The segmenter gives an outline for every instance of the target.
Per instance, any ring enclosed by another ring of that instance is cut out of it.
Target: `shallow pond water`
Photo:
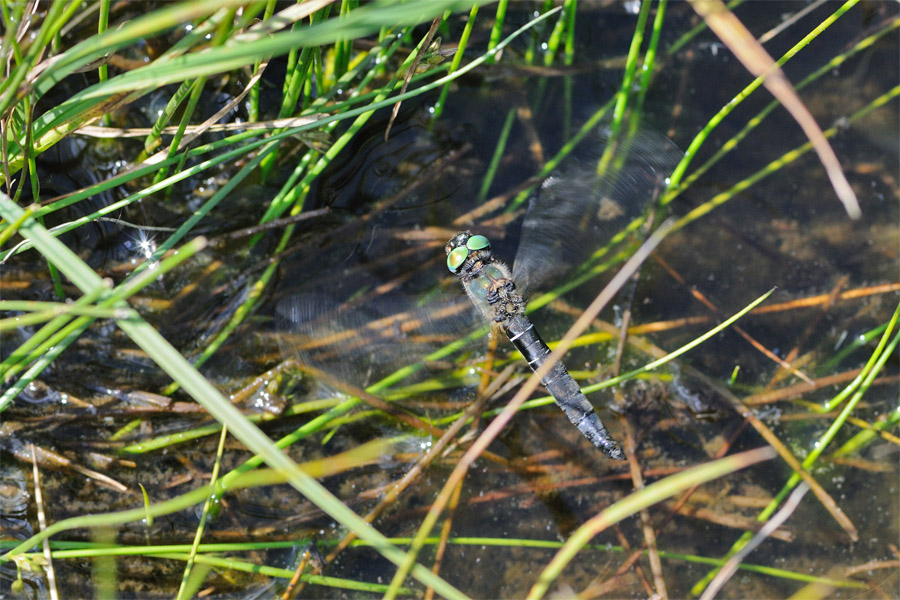
[[[831,142],[860,201],[862,218],[849,220],[814,154],[809,152],[730,196],[728,189],[805,142],[788,112],[778,107],[740,144],[652,218],[682,218],[714,199],[716,207],[669,236],[589,331],[598,335],[568,353],[565,362],[584,387],[630,370],[695,338],[774,287],[762,308],[657,372],[588,396],[615,437],[631,446],[646,484],[728,452],[766,445],[733,405],[738,398],[802,461],[836,415],[816,415],[810,405],[831,399],[871,355],[874,341],[844,355],[851,342],[889,320],[898,303],[898,115],[896,97],[863,117],[849,118],[900,83],[896,4],[868,3],[853,9],[784,68],[794,83],[873,32],[892,31],[803,89],[800,95],[823,128],[840,125]],[[379,111],[315,182],[304,209],[329,212],[299,224],[256,311],[203,367],[203,373],[277,439],[477,327],[458,282],[447,272],[443,244],[457,230],[470,228],[492,237],[494,253],[512,262],[522,242],[521,213],[505,210],[550,156],[617,91],[635,17],[621,7],[585,6],[579,17],[573,66],[549,69],[520,67],[526,44],[511,45],[500,62],[457,80],[439,119],[434,119],[436,93],[405,102],[385,142],[389,111]],[[96,324],[3,414],[4,533],[23,540],[35,529],[25,445],[32,441],[111,479],[49,469],[42,476],[52,520],[141,506],[140,482],[157,503],[206,482],[219,432],[184,394],[163,395],[169,380],[110,323]],[[581,524],[636,489],[628,464],[610,461],[588,444],[552,403],[521,411],[467,474],[453,516],[439,574],[463,592],[478,598],[523,598],[557,549],[537,544],[566,540]],[[811,471],[855,527],[857,542],[810,493],[787,523],[745,561],[797,575],[739,571],[719,597],[788,597],[805,585],[800,575],[856,581],[860,587],[832,588],[832,597],[891,597],[900,590],[895,547],[900,524],[896,441],[881,438],[845,458],[828,453]],[[684,598],[711,567],[700,559],[723,557],[792,474],[778,458],[702,486],[689,497],[670,499],[601,533],[564,571],[551,590],[561,596],[584,590],[583,597],[648,597],[656,584],[646,557],[630,570],[622,565],[645,541],[641,527],[653,525],[667,595]],[[484,409],[502,408],[529,375],[502,338],[490,355],[484,334],[355,407],[342,422],[296,442],[289,451],[298,462],[325,459],[379,438],[399,438],[391,452],[372,464],[323,478],[325,486],[361,515],[407,474],[436,440],[420,427],[425,418],[444,429],[477,398],[483,372],[510,378]],[[131,302],[186,356],[198,356],[250,293],[255,280],[275,259],[276,232],[264,232],[255,247],[226,234],[254,224],[295,165],[285,159],[268,179],[237,188],[201,228],[216,243],[184,269],[158,282]],[[670,5],[660,69],[644,102],[641,134],[674,146],[648,146],[643,164],[689,144],[698,130],[752,78],[708,31],[667,53],[696,20],[687,4]],[[249,561],[292,569],[310,539],[327,556],[345,532],[288,485],[238,490],[222,497],[204,541],[297,542],[296,547],[259,550]],[[101,221],[64,239],[95,268],[117,278],[241,167],[232,164],[183,184],[168,201],[146,201],[122,214],[142,230]],[[486,423],[486,416],[463,441],[436,458],[373,523],[388,537],[412,537],[467,444]],[[121,544],[189,544],[198,522],[197,507],[101,533],[69,532],[69,540],[115,538]],[[118,585],[122,597],[173,597],[182,576],[180,560],[118,559]],[[43,163],[56,176],[47,196],[65,193],[121,167],[99,143]],[[612,276],[612,268],[531,314],[548,341],[558,339]],[[835,450],[862,427],[897,409],[897,361],[893,358],[833,444]],[[326,565],[325,576],[388,583],[396,568],[371,549],[351,546]],[[4,297],[49,298],[53,291],[34,252],[4,269]],[[284,581],[222,569],[208,574],[207,586],[216,597],[270,597]],[[714,131],[691,163],[700,166],[772,100],[760,89]],[[800,4],[745,5],[737,14],[756,35],[766,32]],[[76,596],[91,594],[91,560],[56,561],[60,586]],[[827,3],[766,44],[776,58],[837,6]],[[507,119],[510,133],[489,188],[482,184]],[[300,597],[358,597],[362,592],[312,585]],[[249,458],[236,442],[226,445],[223,473]],[[308,347],[307,337],[351,331],[335,345]],[[590,252],[607,240],[579,237],[561,242]],[[624,184],[633,193],[640,210],[652,200],[653,189]],[[47,597],[45,583],[37,575],[26,581],[28,597]],[[628,318],[632,340],[619,352],[615,330]],[[580,149],[569,161],[593,162],[598,149]],[[523,6],[514,6],[507,23],[520,24],[528,18]],[[419,560],[432,565],[438,545],[429,542]],[[119,440],[110,437],[140,416],[139,425]],[[3,565],[4,595],[16,569]],[[138,110],[125,119],[148,127]],[[637,244],[645,230],[637,230],[623,244]],[[567,280],[573,266],[553,264]]]

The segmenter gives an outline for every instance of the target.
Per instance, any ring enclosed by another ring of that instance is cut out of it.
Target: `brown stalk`
[[[732,328],[752,346],[768,358],[787,371],[794,374],[809,384],[814,383],[807,375],[776,355],[736,323]],[[680,274],[671,267],[659,256],[654,256],[658,263],[680,284],[687,289],[690,294],[710,310],[715,313],[719,312],[715,304],[705,296],[702,292],[687,284]]]
[[[34,486],[33,487],[39,527],[39,531],[44,531],[48,526],[43,498],[38,458],[34,444],[30,444],[32,461]],[[46,575],[48,592],[51,600],[59,600],[59,593],[57,587],[56,576],[49,539],[44,539],[42,543],[42,548],[43,556],[46,562],[44,566],[44,571]]]
[[[845,176],[834,152],[812,115],[804,105],[780,68],[750,32],[721,0],[689,0],[693,8],[706,22],[710,28],[735,55],[750,73],[763,80],[763,84],[781,103],[801,127],[818,155],[834,188],[848,215],[853,219],[859,219],[861,212],[857,198]]]
[[[755,429],[789,466],[793,470],[808,484],[815,495],[852,541],[858,541],[858,530],[852,522],[833,499],[810,473],[805,469],[791,452],[781,441],[770,428],[760,421],[746,405],[726,387],[711,379],[697,370],[688,368],[689,372],[719,393],[733,409]]]
[[[438,27],[443,19],[439,14],[433,21],[426,35],[406,73],[404,79],[400,92],[400,96],[405,93],[412,78],[416,74],[416,69],[421,59],[428,50],[431,44]],[[391,115],[384,134],[384,142],[388,140],[391,128],[399,112],[402,101],[398,101],[393,106]]]
[[[655,587],[655,596],[663,600],[667,600],[668,596],[667,590],[662,572],[661,560],[659,556],[656,536],[648,509],[643,509],[639,512],[642,532],[644,536],[644,545],[647,550]],[[636,446],[634,431],[626,418],[620,419],[625,427],[625,450],[627,455],[634,491],[640,490],[645,487],[643,476],[635,454]],[[619,341],[624,343],[624,339]]]

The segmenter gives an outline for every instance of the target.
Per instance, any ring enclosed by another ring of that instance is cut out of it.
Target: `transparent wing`
[[[323,379],[325,389],[341,389],[336,380],[358,388],[365,388],[402,368],[413,366],[413,372],[400,383],[407,384],[434,373],[425,359],[438,349],[459,340],[477,327],[478,320],[470,303],[453,280],[446,278],[453,287],[448,290],[439,284],[442,251],[430,245],[420,247],[370,241],[365,246],[340,243],[304,252],[305,260],[292,266],[282,286],[282,296],[276,307],[276,323],[282,355],[330,376]]]
[[[597,172],[598,164],[609,142],[607,129],[598,129],[594,134],[586,136],[557,172],[548,178],[531,198],[529,208],[522,225],[521,238],[513,269],[514,278],[520,288],[531,291],[559,280],[610,240],[618,232],[639,216],[654,199],[683,154],[671,141],[659,134],[639,132],[626,142],[618,144],[606,170],[601,176]]]
[[[418,379],[429,370],[417,366],[436,350],[459,339],[471,330],[471,307],[464,296],[455,295],[455,303],[441,302],[417,307],[413,298],[402,298],[392,294],[377,301],[371,300],[362,305],[349,307],[335,298],[316,293],[298,293],[286,297],[278,305],[279,342],[283,356],[297,358],[302,364],[319,369],[353,386],[364,388],[401,369],[412,365],[421,372],[413,379]],[[408,384],[413,378],[403,381]]]

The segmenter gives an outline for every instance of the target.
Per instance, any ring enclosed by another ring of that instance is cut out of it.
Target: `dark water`
[[[866,363],[872,343],[834,363],[830,360],[854,339],[888,320],[898,302],[897,290],[866,290],[898,281],[898,115],[896,97],[866,117],[849,122],[831,142],[860,201],[863,217],[850,221],[815,156],[809,152],[667,238],[641,271],[639,283],[600,316],[618,326],[627,307],[633,324],[653,329],[645,341],[671,352],[775,286],[768,306],[845,290],[859,296],[746,317],[734,328],[716,336],[655,376],[590,396],[615,436],[633,435],[646,483],[710,459],[727,440],[734,452],[766,444],[722,397],[729,392],[740,398],[800,383],[747,340],[794,364],[812,379],[845,373]],[[440,119],[431,118],[436,94],[405,103],[388,141],[383,140],[388,111],[379,112],[314,186],[307,208],[331,207],[331,214],[299,227],[259,310],[203,369],[225,392],[235,392],[283,358],[301,358],[290,308],[353,304],[324,323],[360,326],[395,310],[397,296],[434,302],[460,293],[443,263],[445,232],[470,227],[490,233],[499,255],[513,258],[519,243],[518,223],[493,212],[470,223],[455,221],[478,205],[479,189],[508,111],[519,110],[487,198],[509,197],[618,89],[622,68],[605,66],[626,54],[635,18],[618,7],[586,7],[580,16],[574,68],[550,73],[515,68],[526,48],[514,43],[498,67],[483,68],[458,81]],[[513,540],[509,547],[450,544],[440,575],[474,598],[522,597],[556,550],[526,548],[515,540],[564,540],[582,523],[635,489],[626,466],[604,459],[552,405],[520,413],[491,448],[503,461],[481,460],[467,477],[450,535]],[[36,441],[84,461],[90,448],[114,455],[107,438],[146,405],[133,391],[162,392],[168,380],[109,325],[96,326],[43,377],[48,388],[29,389],[6,415],[3,480],[8,489],[4,528],[11,536],[27,537],[34,517],[22,491],[31,470],[14,458],[25,441]],[[840,578],[854,565],[877,565],[855,577],[869,587],[832,591],[834,597],[894,596],[898,591],[897,568],[879,568],[893,558],[898,530],[896,444],[879,439],[846,462],[822,459],[812,472],[860,532],[855,544],[810,493],[786,525],[791,540],[769,539],[747,561],[813,576]],[[165,279],[134,303],[187,355],[199,352],[244,298],[246,288],[265,267],[276,238],[268,233],[252,252],[240,241],[206,252],[193,271]],[[707,120],[751,80],[742,67],[710,33],[703,33],[675,54],[665,54],[645,103],[641,128],[684,149]],[[699,488],[679,514],[660,527],[672,504],[650,508],[660,552],[721,558],[792,474],[778,458]],[[125,494],[58,470],[45,473],[44,485],[55,500],[51,519],[139,506],[138,481],[153,488],[153,502],[185,492],[204,480],[217,436],[212,435],[148,454],[125,456],[137,464],[98,468],[129,487]],[[342,532],[289,487],[239,491],[226,497],[206,540],[276,540],[318,537],[324,555]],[[365,492],[400,479],[431,441],[393,418],[373,417],[344,425],[324,445],[318,433],[291,448],[298,461],[332,455],[378,437],[409,435],[401,453],[380,464],[328,479],[325,485],[361,514],[375,503]],[[823,129],[848,117],[900,83],[896,30],[799,93]],[[675,199],[667,212],[679,218],[805,141],[787,111],[777,108],[746,140]],[[458,336],[459,327],[434,318],[423,326],[421,339],[389,323],[383,338],[308,361],[361,388]],[[477,375],[454,372],[453,362],[471,371],[485,349],[477,341],[456,356],[431,365],[403,383],[438,384],[414,390],[396,404],[420,417],[445,417],[474,399]],[[896,4],[869,3],[853,10],[784,68],[794,83],[897,16]],[[551,589],[580,590],[610,580],[632,550],[645,542],[634,516],[593,540],[607,548],[584,550]],[[388,536],[411,536],[458,458],[458,452],[433,464],[374,525]],[[802,461],[832,421],[789,399],[756,407],[756,413]],[[292,165],[282,165],[271,180],[240,188],[203,227],[210,237],[254,223]],[[102,223],[67,239],[95,266],[113,271],[140,251],[136,231]],[[119,562],[122,597],[172,596],[180,580],[182,563],[132,560]],[[171,226],[229,175],[225,168],[164,202],[143,202],[127,219],[146,225]],[[269,415],[324,393],[311,379],[293,373],[242,403],[249,411]],[[609,278],[607,273],[532,316],[549,339],[557,339]],[[121,543],[189,543],[199,510],[158,519],[150,532],[138,522],[117,531]],[[387,583],[395,569],[373,551],[351,548],[325,570],[327,575]],[[724,588],[720,597],[787,597],[804,583],[743,571]],[[574,350],[565,361],[588,384],[610,377],[617,347],[614,340]],[[693,161],[699,166],[771,100],[761,88],[716,128]],[[893,360],[854,414],[869,423],[897,408],[897,361]],[[685,597],[709,567],[666,556],[661,567],[670,597]],[[131,439],[144,440],[206,423],[172,408],[153,412]],[[798,3],[749,4],[737,13],[757,36],[778,24]],[[647,597],[650,567],[641,559],[642,574],[629,571],[604,590],[607,597]],[[776,57],[838,6],[827,4],[765,45]],[[669,48],[696,20],[687,4],[673,4],[661,47]],[[59,562],[62,589],[89,593],[90,563]],[[243,598],[266,588],[261,579],[212,577],[217,592]],[[80,167],[93,158],[95,178],[116,170],[115,162],[94,146],[78,154]],[[303,414],[274,418],[266,432],[278,438],[309,419]],[[61,156],[52,170],[57,194],[86,184],[60,175],[73,158]],[[622,359],[623,372],[649,362],[642,348],[628,346]],[[288,569],[296,551],[277,551],[253,558]],[[358,593],[311,586],[304,597],[356,597]],[[807,402],[826,402],[841,388],[836,384],[801,396]],[[236,448],[226,454],[224,468],[234,468],[247,457]],[[87,401],[88,407],[59,406],[63,393]],[[36,577],[27,591],[36,598],[47,591]],[[516,4],[509,23],[522,23],[527,16]],[[834,448],[859,430],[846,424]],[[502,406],[519,386],[515,385],[491,406]],[[370,292],[386,282],[397,285],[390,293]],[[431,545],[420,558],[425,565],[434,559]],[[499,361],[509,353],[501,339]]]

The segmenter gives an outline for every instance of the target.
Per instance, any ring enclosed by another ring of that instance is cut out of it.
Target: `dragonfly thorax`
[[[525,303],[516,291],[510,271],[506,265],[493,257],[489,240],[482,235],[474,235],[469,231],[463,231],[454,235],[445,246],[448,269],[458,277],[471,300],[489,320],[505,326],[513,315],[522,313]]]
[[[521,295],[517,291],[514,282],[508,278],[493,279],[487,291],[486,300],[493,309],[494,315],[494,321],[503,325],[506,327],[510,319],[515,315],[524,314],[525,302]]]

